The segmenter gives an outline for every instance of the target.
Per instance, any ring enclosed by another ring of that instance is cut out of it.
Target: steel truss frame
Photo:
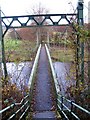
[[[16,28],[29,27],[35,27],[50,26],[64,26],[72,24],[71,20],[73,17],[77,17],[77,14],[41,14],[39,15],[32,15],[18,16],[13,16],[1,17],[2,23],[5,25],[6,29],[3,34],[3,38],[4,37],[6,33],[8,30],[8,29],[12,28]],[[67,20],[65,21],[69,24],[63,24],[59,23],[62,21],[60,20]],[[17,25],[13,26],[14,21],[15,22],[16,22],[20,25],[15,26]],[[8,24],[4,21],[8,19],[9,21],[10,19],[10,23]],[[58,20],[56,21],[54,21],[54,18],[57,18],[58,16]],[[24,21],[23,23],[22,19],[26,19],[25,23]],[[33,20],[33,24],[28,24],[31,22],[32,23]],[[49,23],[45,21],[49,20]],[[40,16],[42,20],[38,20],[40,19]]]

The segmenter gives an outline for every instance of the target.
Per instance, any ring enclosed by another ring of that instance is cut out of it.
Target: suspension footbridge
[[[52,60],[50,54],[49,48],[49,44],[41,44],[41,42],[38,46],[38,47],[36,55],[30,75],[28,84],[29,92],[19,103],[15,102],[10,105],[7,107],[1,110],[0,111],[0,116],[2,116],[2,120],[22,120],[20,119],[27,120],[74,120],[83,120],[85,116],[88,119],[90,119],[90,112],[74,102],[74,101],[68,99],[64,96],[62,95],[55,71],[54,66],[53,68]],[[53,26],[65,26],[65,24],[61,24],[60,21],[64,19],[65,20],[67,21],[67,25],[71,25],[74,30],[76,33],[76,30],[73,24],[72,19],[74,17],[78,18],[77,19],[78,24],[81,26],[83,25],[83,2],[79,0],[77,10],[78,11],[77,14],[47,14],[35,15],[17,16],[13,16],[1,17],[0,15],[0,25],[3,23],[5,25],[6,29],[2,34],[2,25],[0,28],[0,39],[2,43],[2,52],[3,58],[2,56],[2,61],[4,65],[4,72],[5,78],[7,75],[5,60],[4,42],[4,37],[7,32],[10,28],[14,28],[31,27]],[[81,61],[80,67],[81,71],[81,77],[83,82],[84,70],[84,59],[83,61],[84,55],[84,46],[83,41],[80,46],[80,47],[81,48],[77,47],[77,58],[81,55],[80,59]],[[59,18],[58,21],[55,21],[54,22],[53,17],[57,17]],[[27,23],[31,21],[35,22],[34,23],[33,26]],[[37,17],[41,17],[43,18],[42,21],[38,21]],[[20,24],[18,25],[13,26],[13,24],[16,21]],[[79,40],[79,36],[77,34],[77,45],[80,41]],[[10,23],[8,24],[4,21],[7,19],[9,19]],[[25,19],[27,19],[25,23],[23,23],[22,18]],[[48,19],[51,23],[49,24],[45,23]]]

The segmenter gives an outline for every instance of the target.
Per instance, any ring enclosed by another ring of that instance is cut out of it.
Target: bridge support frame
[[[77,53],[78,57],[77,55],[78,61],[80,63],[78,68],[79,74],[79,78],[77,78],[81,80],[81,82],[84,82],[84,42],[82,41],[80,41],[80,35],[77,35],[77,42],[78,48],[77,49]],[[80,27],[82,27],[84,23],[83,16],[83,0],[78,0],[78,4],[77,11],[78,11],[77,16],[77,22]]]
[[[3,35],[2,24],[1,11],[1,7],[0,10],[0,53],[1,51],[0,56],[0,60],[1,64],[0,62],[0,68],[2,63],[3,63],[4,69],[4,77],[6,78],[7,77],[7,73],[6,62],[5,54],[4,41]]]

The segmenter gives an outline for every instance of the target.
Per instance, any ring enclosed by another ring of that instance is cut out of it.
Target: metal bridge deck
[[[47,120],[49,119],[56,120],[55,107],[56,107],[53,99],[52,98],[52,93],[55,91],[52,91],[52,88],[51,81],[52,83],[51,79],[52,81],[51,77],[50,72],[47,72],[50,70],[49,65],[48,59],[46,53],[45,48],[46,47],[42,46],[40,56],[37,70],[36,83],[36,87],[34,99],[35,99],[34,111],[33,118],[36,120],[37,118],[37,120],[41,118],[42,120],[45,119],[43,120],[47,119]]]

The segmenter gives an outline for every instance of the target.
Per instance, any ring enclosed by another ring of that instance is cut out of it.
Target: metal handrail
[[[45,46],[47,54],[49,61],[50,66],[51,68],[52,76],[54,81],[55,87],[57,93],[60,93],[60,90],[59,85],[57,79],[56,74],[54,70],[54,69],[51,58],[49,50],[46,44],[45,45]]]
[[[11,113],[7,118],[7,114],[5,114],[6,115],[5,118],[4,118],[5,120],[10,120],[12,119],[15,117],[20,113],[21,115],[20,115],[19,120],[21,120],[24,116],[26,113],[28,111],[29,107],[31,106],[29,105],[29,97],[30,95],[29,94],[25,96],[20,102],[20,103],[14,103],[9,106],[1,110],[0,110],[0,116],[2,114],[2,117],[4,113],[8,113],[8,110],[9,112],[12,110],[15,112]],[[15,110],[15,107],[19,107],[19,108],[16,108],[16,110]],[[20,105],[21,105],[21,106]],[[19,106],[20,106],[20,107]],[[15,111],[14,110],[15,110]],[[20,112],[21,112],[21,113]]]
[[[31,91],[29,94],[22,99],[20,103],[14,103],[0,111],[0,116],[2,114],[3,115],[5,113],[7,113],[12,110],[14,111],[10,114],[9,113],[9,117],[7,117],[7,114],[5,114],[5,119],[3,120],[10,120],[18,116],[18,118],[20,120],[23,118],[29,109],[30,107],[30,102],[32,95]],[[30,91],[33,87],[32,88],[33,84],[33,81],[34,75],[36,71],[37,66],[39,58],[41,48],[41,44],[40,44],[36,55],[32,70],[30,76],[28,86],[28,87]],[[30,99],[28,99],[29,97],[30,95]],[[20,116],[17,115],[19,115],[20,112]]]
[[[56,75],[52,62],[48,47],[47,46],[45,43],[46,50],[48,57],[51,68],[52,75],[53,77],[56,90],[57,98],[57,104],[58,110],[62,112],[63,116],[68,120],[69,120],[68,114],[64,111],[68,111],[71,116],[72,118],[72,116],[78,120],[80,120],[79,115],[76,114],[74,108],[78,109],[78,110],[82,111],[88,115],[90,118],[90,111],[89,111],[78,105],[73,101],[70,100],[60,94],[60,90],[58,81]],[[65,105],[67,104],[69,104],[69,106]],[[66,101],[66,104],[65,103]]]
[[[89,111],[75,103],[75,102],[70,100],[63,96],[59,94],[57,96],[57,104],[58,108],[62,113],[67,120],[69,119],[68,116],[68,114],[64,111],[68,111],[70,115],[71,116],[77,119],[78,120],[80,120],[79,114],[78,116],[77,114],[74,110],[75,108],[83,112],[84,115],[84,113],[87,114],[87,115],[90,119],[90,111]],[[69,108],[66,104],[65,106],[65,102],[69,104],[67,105],[71,105],[70,106]]]
[[[31,89],[33,81],[34,75],[36,72],[36,70],[39,58],[41,48],[41,44],[40,44],[38,49],[37,52],[33,66],[31,72],[28,84],[28,88]]]

